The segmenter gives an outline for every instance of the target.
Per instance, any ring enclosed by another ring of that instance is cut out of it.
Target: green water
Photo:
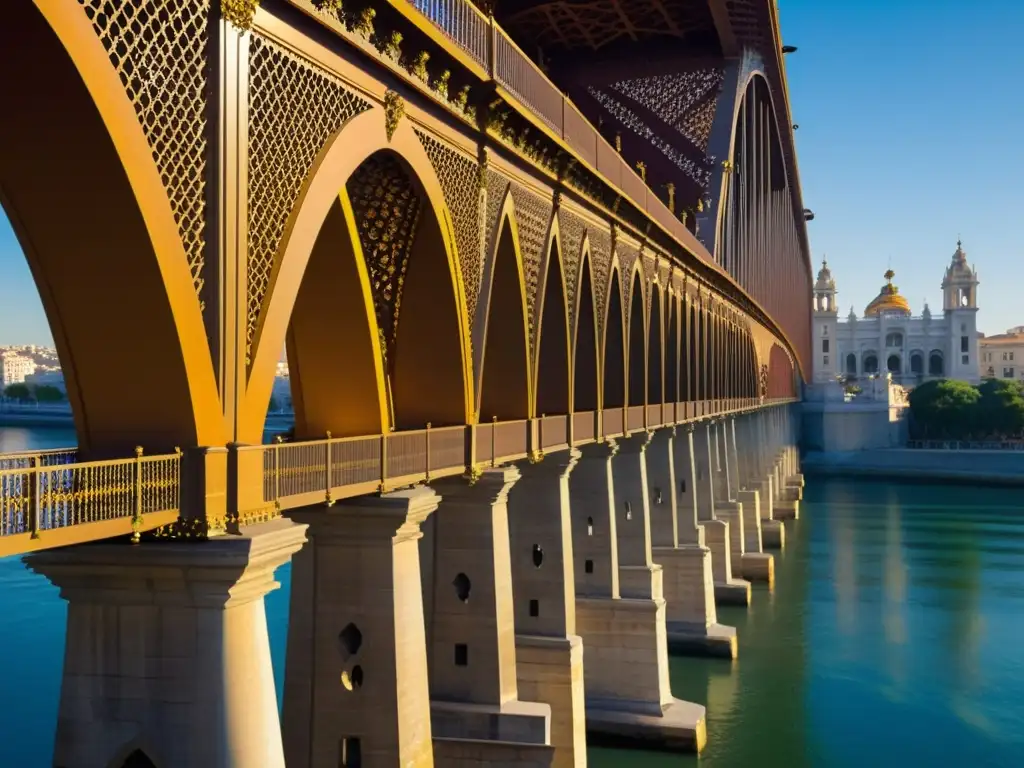
[[[720,610],[720,621],[738,627],[741,653],[735,662],[673,658],[671,662],[673,694],[708,706],[708,745],[700,759],[633,751],[589,750],[592,768],[629,765],[643,767],[702,765],[706,768],[799,767],[1024,766],[1024,496],[1017,490],[821,479],[808,484],[799,522],[787,525],[787,549],[777,560],[775,591],[756,589],[750,610]]]
[[[589,750],[589,765],[646,768],[701,765],[707,768],[832,768],[944,766],[1024,767],[1024,494],[1017,490],[836,480],[809,482],[800,521],[787,527],[787,549],[777,558],[775,591],[756,589],[750,610],[720,610],[719,618],[739,628],[740,657],[736,662],[672,658],[672,685],[675,696],[707,705],[709,743],[701,758],[635,751]],[[0,648],[6,661],[0,676],[0,768],[40,768],[50,765],[63,657],[65,608],[52,585],[25,570],[17,558],[0,559]],[[290,574],[286,566],[277,573],[283,587],[266,598],[268,623],[279,692],[283,681]],[[4,430],[0,430],[0,451],[61,446],[74,440],[71,430]]]

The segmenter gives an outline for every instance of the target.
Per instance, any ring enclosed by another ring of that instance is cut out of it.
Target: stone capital
[[[607,438],[604,442],[594,443],[579,447],[580,455],[580,461],[593,460],[609,460],[619,452],[619,445],[617,439]]]
[[[513,465],[485,469],[471,479],[466,477],[454,478],[438,481],[434,485],[440,493],[444,504],[467,504],[472,505],[506,503],[511,488],[521,477],[520,469]]]
[[[655,432],[646,430],[634,433],[628,437],[616,439],[619,447],[617,453],[625,455],[630,454],[644,453],[650,444]]]
[[[538,462],[523,461],[517,465],[524,479],[542,478],[550,476],[560,478],[568,477],[581,458],[581,451],[575,447],[570,449],[551,454],[546,454],[542,460]]]
[[[377,542],[383,537],[393,538],[393,543],[421,536],[420,525],[439,505],[441,498],[433,489],[425,486],[415,487],[376,496],[364,496],[343,500],[331,507],[321,505],[291,514],[293,518],[309,525],[309,532],[321,542],[336,538],[352,539]]]

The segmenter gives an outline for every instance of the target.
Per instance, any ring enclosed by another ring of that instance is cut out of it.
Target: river
[[[845,480],[809,482],[800,522],[787,528],[787,549],[777,559],[775,591],[756,589],[750,610],[722,609],[719,620],[739,627],[740,658],[736,661],[672,658],[671,667],[673,694],[707,705],[709,743],[701,758],[600,749],[589,750],[592,768],[629,765],[633,768],[701,765],[710,768],[836,768],[930,766],[1015,767],[1024,764],[1024,507],[1020,490]],[[65,608],[54,587],[26,570],[17,558],[0,559],[0,649],[6,661],[0,680],[0,767],[43,768],[50,765],[63,655]],[[290,573],[287,565],[277,575],[283,587],[266,598],[278,690],[282,686]],[[73,444],[71,430],[0,429],[0,452]]]

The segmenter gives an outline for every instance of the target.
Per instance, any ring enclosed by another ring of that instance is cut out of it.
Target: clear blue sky
[[[809,226],[815,271],[826,253],[838,285],[840,306],[844,317],[852,303],[859,315],[884,282],[882,275],[890,264],[897,274],[895,282],[918,314],[927,298],[933,311],[941,311],[940,279],[960,237],[979,274],[979,328],[990,335],[1024,323],[1021,289],[1024,285],[1024,103],[1022,77],[1024,70],[1024,1],[1006,0],[781,0],[781,21],[785,42],[799,47],[787,60],[805,204],[817,214]],[[5,219],[0,214],[0,343],[50,343],[50,333],[25,261]]]

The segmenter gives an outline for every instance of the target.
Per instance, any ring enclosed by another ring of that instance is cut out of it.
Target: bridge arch
[[[679,376],[680,328],[680,299],[673,290],[667,290],[665,294],[666,298],[666,322],[668,331],[665,352],[665,372],[663,402],[674,403],[680,400]]]
[[[499,216],[493,252],[489,254],[481,294],[484,311],[483,350],[479,375],[478,410],[479,418],[487,422],[496,416],[500,420],[529,418],[531,401],[529,328],[526,289],[515,208],[511,192],[507,190]]]
[[[617,260],[613,260],[608,288],[608,295],[602,354],[602,409],[621,408],[626,405],[626,351],[625,347],[626,325],[623,309],[623,292],[620,285],[620,267]]]
[[[770,350],[768,368],[768,386],[767,397],[772,398],[786,398],[795,396],[794,368],[790,356],[779,344],[775,343]]]
[[[597,343],[598,335],[597,310],[596,306],[591,265],[591,253],[588,239],[584,238],[580,267],[579,287],[577,291],[577,308],[575,314],[574,343],[572,347],[573,363],[573,411],[598,411],[601,407],[600,393],[602,389],[599,378],[601,371],[600,357]]]
[[[649,287],[651,294],[649,305],[648,338],[647,343],[647,403],[652,405],[664,402],[665,396],[665,385],[664,366],[665,362],[664,337],[664,320],[663,293],[658,282],[654,280]]]
[[[398,428],[421,427],[425,424],[469,423],[473,412],[473,381],[470,369],[469,334],[465,296],[449,214],[433,167],[409,120],[401,121],[388,142],[383,107],[366,111],[346,122],[320,150],[285,227],[253,343],[253,355],[239,422],[239,441],[260,442],[277,361],[294,314],[300,290],[321,231],[356,171],[387,158],[391,169],[399,168],[409,183],[408,189],[421,198],[418,220],[410,250],[394,333],[401,342],[401,351],[395,349],[390,386],[394,424]],[[305,387],[311,376],[308,365],[300,373]],[[327,381],[329,374],[326,364],[315,374]],[[378,379],[378,391],[388,387]]]
[[[627,295],[629,299],[629,310],[627,326],[628,338],[627,360],[628,370],[627,396],[629,406],[642,406],[646,402],[648,369],[647,360],[647,327],[644,309],[645,302],[642,273],[637,259],[630,278],[631,286]]]
[[[568,414],[570,410],[572,384],[569,318],[565,287],[567,278],[562,257],[562,246],[557,215],[552,219],[544,277],[538,289],[539,306],[538,311],[537,347],[534,364],[535,415],[550,414]]]
[[[0,82],[0,99],[14,114],[0,122],[0,200],[27,259],[60,357],[82,454],[94,458],[127,454],[139,442],[150,452],[225,442],[224,426],[202,312],[186,254],[166,190],[136,112],[86,14],[54,0],[39,0],[6,8],[0,32],[0,65],[9,75]]]

